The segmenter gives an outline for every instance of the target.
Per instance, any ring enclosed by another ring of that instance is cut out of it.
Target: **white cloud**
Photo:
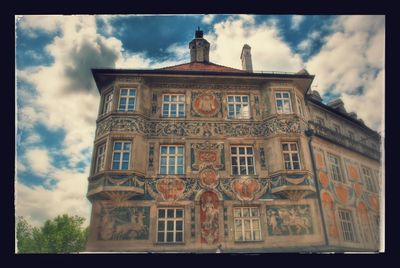
[[[16,16],[17,27],[19,27],[23,30],[24,30],[33,37],[35,36],[34,30],[35,31],[40,30],[45,31],[50,33],[54,32],[59,29],[62,24],[65,17],[61,15],[28,15],[24,16]]]
[[[307,39],[303,40],[303,41],[299,43],[298,48],[303,51],[306,51],[310,49],[312,44],[312,41],[310,39]]]
[[[256,24],[253,16],[247,15],[231,17],[214,25],[213,32],[204,37],[211,43],[210,61],[219,64],[241,69],[240,53],[244,44],[247,44],[251,46],[252,61],[254,70],[281,71],[297,71],[301,69],[303,64],[300,56],[292,52],[291,48],[283,40],[280,36],[279,30],[275,24],[270,21],[266,24]]]
[[[318,85],[318,90],[321,94],[325,94],[329,89],[333,94],[337,94],[343,98],[347,110],[351,110],[357,107],[356,113],[365,121],[367,125],[375,129],[382,130],[383,125],[381,113],[371,113],[372,110],[383,111],[384,102],[382,97],[384,89],[384,36],[385,28],[383,16],[340,16],[334,22],[332,27],[333,33],[325,38],[325,43],[318,54],[312,57],[306,64],[308,71],[316,75],[313,85]],[[358,91],[360,87],[364,87],[361,97]],[[356,105],[358,101],[362,105]],[[379,75],[375,75],[378,70]]]
[[[57,170],[52,175],[58,183],[54,188],[48,189],[42,186],[35,186],[29,187],[18,181],[16,185],[16,198],[15,202],[17,215],[26,217],[29,221],[36,226],[39,226],[43,224],[44,220],[51,219],[61,214],[78,215],[86,218],[85,225],[88,225],[90,220],[90,202],[85,198],[88,184],[87,180],[88,168],[83,172],[78,172],[71,170]]]
[[[210,14],[208,15],[204,15],[202,19],[202,22],[205,24],[211,24],[211,23],[214,19],[216,15],[212,15]]]
[[[25,155],[25,156],[30,168],[32,168],[32,171],[37,174],[40,175],[48,173],[51,169],[51,167],[49,155],[47,150],[35,148],[36,149],[28,149]]]
[[[300,15],[293,15],[291,19],[292,19],[291,22],[292,20],[291,28],[294,30],[298,30],[301,23],[304,21],[305,17],[306,16]]]

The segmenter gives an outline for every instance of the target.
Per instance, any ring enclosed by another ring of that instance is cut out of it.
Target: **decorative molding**
[[[206,84],[206,85],[202,83],[149,83],[149,86],[153,88],[174,89],[199,89],[203,91],[210,90],[258,90],[261,88],[257,85],[243,85],[221,84]]]
[[[219,137],[223,136],[238,137],[242,136],[259,137],[264,137],[276,134],[301,133],[306,129],[306,124],[297,117],[285,118],[277,117],[273,117],[263,121],[255,122],[213,122],[179,121],[155,120],[147,120],[139,116],[134,116],[130,117],[109,117],[98,123],[96,133],[96,138],[112,131],[135,133],[153,137],[170,137],[168,136],[183,137],[189,136],[196,137]]]

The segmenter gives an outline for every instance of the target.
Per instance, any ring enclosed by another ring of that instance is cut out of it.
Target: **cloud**
[[[48,173],[51,169],[51,167],[49,155],[47,150],[43,149],[31,149],[26,152],[25,156],[30,168],[32,168],[32,171],[38,175],[42,175]]]
[[[25,16],[15,16],[16,22],[16,26],[20,28],[29,36],[33,38],[37,37],[37,31],[43,31],[49,33],[53,33],[58,30],[59,30],[62,24],[65,17],[61,15],[29,15]]]
[[[44,220],[53,218],[60,214],[78,215],[86,218],[85,225],[88,225],[90,220],[90,202],[85,198],[88,184],[87,179],[88,169],[85,169],[84,172],[79,172],[71,170],[58,170],[52,173],[53,178],[58,182],[54,188],[50,189],[40,186],[27,186],[17,180],[16,187],[16,196],[15,203],[17,215],[26,217],[33,225],[40,226]]]
[[[240,16],[233,16],[214,25],[213,31],[204,37],[211,43],[210,61],[220,64],[236,68],[241,69],[240,53],[244,44],[250,45],[252,49],[251,51],[254,70],[283,71],[297,71],[301,69],[303,64],[301,59],[298,54],[293,53],[289,45],[282,40],[280,31],[274,23],[270,21],[268,23],[256,24],[254,16],[246,15]]]
[[[316,31],[313,31],[308,35],[306,39],[302,40],[297,46],[299,50],[303,53],[308,53],[312,47],[313,43],[320,37],[320,32]]]
[[[211,24],[211,23],[214,19],[216,15],[205,15],[204,17],[203,15],[202,22],[205,24]]]
[[[384,16],[340,16],[334,21],[331,29],[333,32],[324,39],[325,43],[319,52],[307,61],[306,65],[309,72],[316,75],[314,85],[318,86],[318,90],[322,95],[328,93],[343,97],[347,111],[357,107],[356,113],[361,116],[368,126],[381,131],[383,127],[383,122],[380,113],[371,113],[370,110],[376,110],[383,111],[384,101],[383,102],[384,80],[384,41],[385,29]],[[357,101],[364,105],[356,105]],[[373,96],[378,99],[372,99]]]
[[[306,16],[300,15],[293,15],[291,19],[292,24],[291,25],[291,29],[296,30],[298,30],[300,26],[300,24],[304,21],[305,17]]]

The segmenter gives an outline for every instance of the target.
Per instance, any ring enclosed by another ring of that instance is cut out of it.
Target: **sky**
[[[41,225],[44,221],[65,213],[84,217],[89,225],[91,204],[86,197],[95,130],[100,98],[91,73],[91,68],[154,69],[189,62],[190,58],[188,44],[194,37],[195,30],[199,27],[204,31],[204,38],[210,42],[210,62],[241,69],[240,54],[244,43],[251,46],[253,69],[257,71],[273,71],[296,72],[304,68],[315,77],[312,88],[320,93],[325,103],[336,98],[342,99],[348,112],[356,112],[366,125],[384,135],[385,16],[358,16],[246,15],[208,15],[156,15],[36,16],[15,16],[16,32],[16,134],[16,215],[25,217],[35,226]]]

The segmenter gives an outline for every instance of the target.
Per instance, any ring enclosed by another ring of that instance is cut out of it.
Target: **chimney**
[[[190,53],[191,57],[191,62],[209,62],[209,51],[210,45],[208,41],[203,38],[203,31],[200,30],[199,26],[195,33],[195,39],[192,40],[189,44]]]
[[[242,62],[242,69],[245,71],[249,72],[253,72],[252,62],[251,55],[251,48],[249,45],[245,44],[242,49],[242,50],[240,58]]]

